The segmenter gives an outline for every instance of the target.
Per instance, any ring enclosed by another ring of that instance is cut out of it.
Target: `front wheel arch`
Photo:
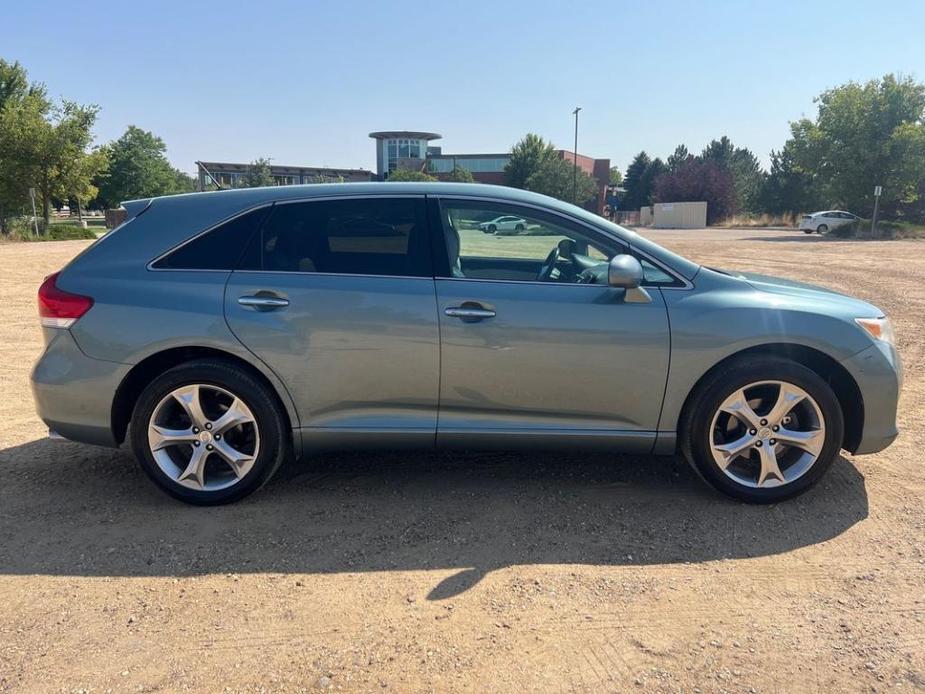
[[[683,422],[689,421],[688,413],[689,409],[703,385],[715,372],[727,367],[731,362],[750,357],[773,356],[788,359],[809,368],[826,381],[833,389],[841,407],[844,419],[844,431],[842,448],[853,453],[860,445],[864,424],[864,407],[863,398],[857,383],[848,371],[836,360],[823,352],[804,345],[784,343],[774,343],[749,348],[729,355],[721,360],[702,375],[690,390],[681,409],[678,421],[678,442],[684,433],[680,429]]]

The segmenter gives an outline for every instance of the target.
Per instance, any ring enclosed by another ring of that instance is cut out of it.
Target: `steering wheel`
[[[547,256],[537,275],[537,281],[549,281],[560,259],[560,252],[558,243],[550,252]]]

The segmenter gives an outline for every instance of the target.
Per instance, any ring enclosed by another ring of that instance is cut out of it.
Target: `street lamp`
[[[577,175],[578,171],[577,158],[578,128],[578,114],[582,107],[576,107],[572,114],[575,116],[575,129],[573,157],[574,162],[573,175],[573,203],[577,205]]]

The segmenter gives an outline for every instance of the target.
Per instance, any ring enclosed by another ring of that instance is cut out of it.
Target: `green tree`
[[[469,183],[474,183],[475,179],[470,171],[462,166],[456,165],[448,175],[446,180],[450,182]]]
[[[692,157],[684,143],[677,146],[672,155],[669,156],[666,161],[666,166],[669,172],[675,172],[682,166],[688,163]]]
[[[637,210],[641,207],[650,204],[651,191],[645,189],[645,172],[652,162],[646,151],[641,151],[634,158],[626,170],[623,183],[626,192],[620,200],[620,208],[627,210]]]
[[[619,186],[623,181],[623,175],[620,171],[618,167],[615,166],[610,168],[609,175],[609,184],[613,186]]]
[[[761,209],[774,214],[793,214],[815,210],[823,206],[818,181],[814,175],[796,165],[793,156],[792,147],[786,145],[780,152],[772,151],[770,172],[762,184],[759,196]]]
[[[249,165],[243,177],[241,186],[250,188],[271,186],[275,185],[275,181],[271,173],[270,161],[266,158],[258,158]]]
[[[37,97],[47,103],[47,97],[45,85],[35,82],[29,82],[27,70],[17,61],[12,63],[0,58],[0,110],[8,103],[20,103],[27,97]]]
[[[655,200],[655,182],[662,174],[666,173],[667,168],[664,162],[659,158],[654,158],[646,168],[640,180],[640,189],[644,195],[642,205],[652,205]]]
[[[0,116],[0,150],[3,154],[3,179],[7,180],[11,170],[21,177],[20,187],[35,187],[42,202],[43,215],[46,225],[50,218],[50,199],[76,199],[81,203],[94,193],[91,180],[105,163],[104,155],[91,155],[92,130],[98,111],[96,106],[84,106],[65,100],[60,106],[50,108],[44,98],[34,95],[27,96],[18,103],[5,105]]]
[[[826,206],[845,208],[863,216],[870,215],[873,205],[873,187],[883,185],[881,208],[885,216],[925,218],[925,204],[922,199],[925,176],[925,84],[890,74],[878,80],[872,80],[863,84],[851,82],[823,92],[817,99],[818,112],[815,120],[805,119],[791,123],[791,137],[784,148],[791,154],[795,170],[810,173],[816,177]]]
[[[191,192],[194,188],[192,179],[170,165],[165,155],[166,146],[161,138],[131,124],[121,137],[108,145],[109,167],[107,172],[96,179],[95,184],[99,189],[99,203],[105,207],[115,207],[125,200]]]
[[[574,163],[557,156],[541,163],[539,167],[527,180],[524,187],[528,190],[547,195],[568,202],[584,203],[594,198],[598,191],[598,185],[597,181],[579,169],[575,178]],[[576,183],[575,193],[573,196],[573,187]]]
[[[31,213],[28,191],[35,183],[37,172],[34,159],[36,139],[51,108],[43,85],[29,81],[27,71],[18,62],[10,63],[0,58],[0,231],[7,232],[7,219],[16,214]]]
[[[735,206],[737,210],[745,210],[751,212],[757,212],[760,208],[760,194],[765,175],[756,156],[748,148],[736,147],[728,137],[724,135],[718,140],[714,139],[706,146],[701,155],[701,159],[705,161],[713,161],[732,174],[735,188]]]
[[[714,161],[721,166],[729,169],[735,151],[735,147],[729,138],[724,135],[718,140],[714,139],[705,147],[701,154],[701,159],[705,161],[710,160]]]
[[[540,136],[529,132],[525,137],[512,147],[510,159],[504,170],[505,181],[506,185],[517,188],[525,188],[528,180],[531,176],[538,172],[542,165],[550,160],[559,158],[553,145],[547,142]]]
[[[430,182],[437,181],[438,179],[423,172],[409,169],[396,169],[389,174],[388,181],[391,182]]]

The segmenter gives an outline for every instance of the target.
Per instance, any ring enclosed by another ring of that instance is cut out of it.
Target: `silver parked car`
[[[127,439],[145,471],[161,489],[189,503],[229,503],[257,489],[291,456],[331,448],[592,448],[640,454],[683,454],[710,484],[746,501],[773,502],[803,492],[817,481],[843,448],[858,454],[880,451],[894,440],[901,372],[889,322],[879,308],[809,284],[705,268],[582,209],[534,194],[502,187],[440,183],[354,184],[233,190],[126,202],[128,221],[88,248],[38,290],[46,347],[31,376],[38,412],[55,436],[114,447]],[[530,224],[531,234],[487,238],[476,221],[510,215]]]
[[[519,217],[507,215],[503,215],[477,225],[479,229],[486,233],[495,233],[499,231],[522,231],[526,229],[527,221]]]
[[[821,234],[844,225],[857,221],[861,218],[849,212],[837,210],[829,210],[803,215],[801,219],[800,228],[804,233],[809,234],[815,232]]]

